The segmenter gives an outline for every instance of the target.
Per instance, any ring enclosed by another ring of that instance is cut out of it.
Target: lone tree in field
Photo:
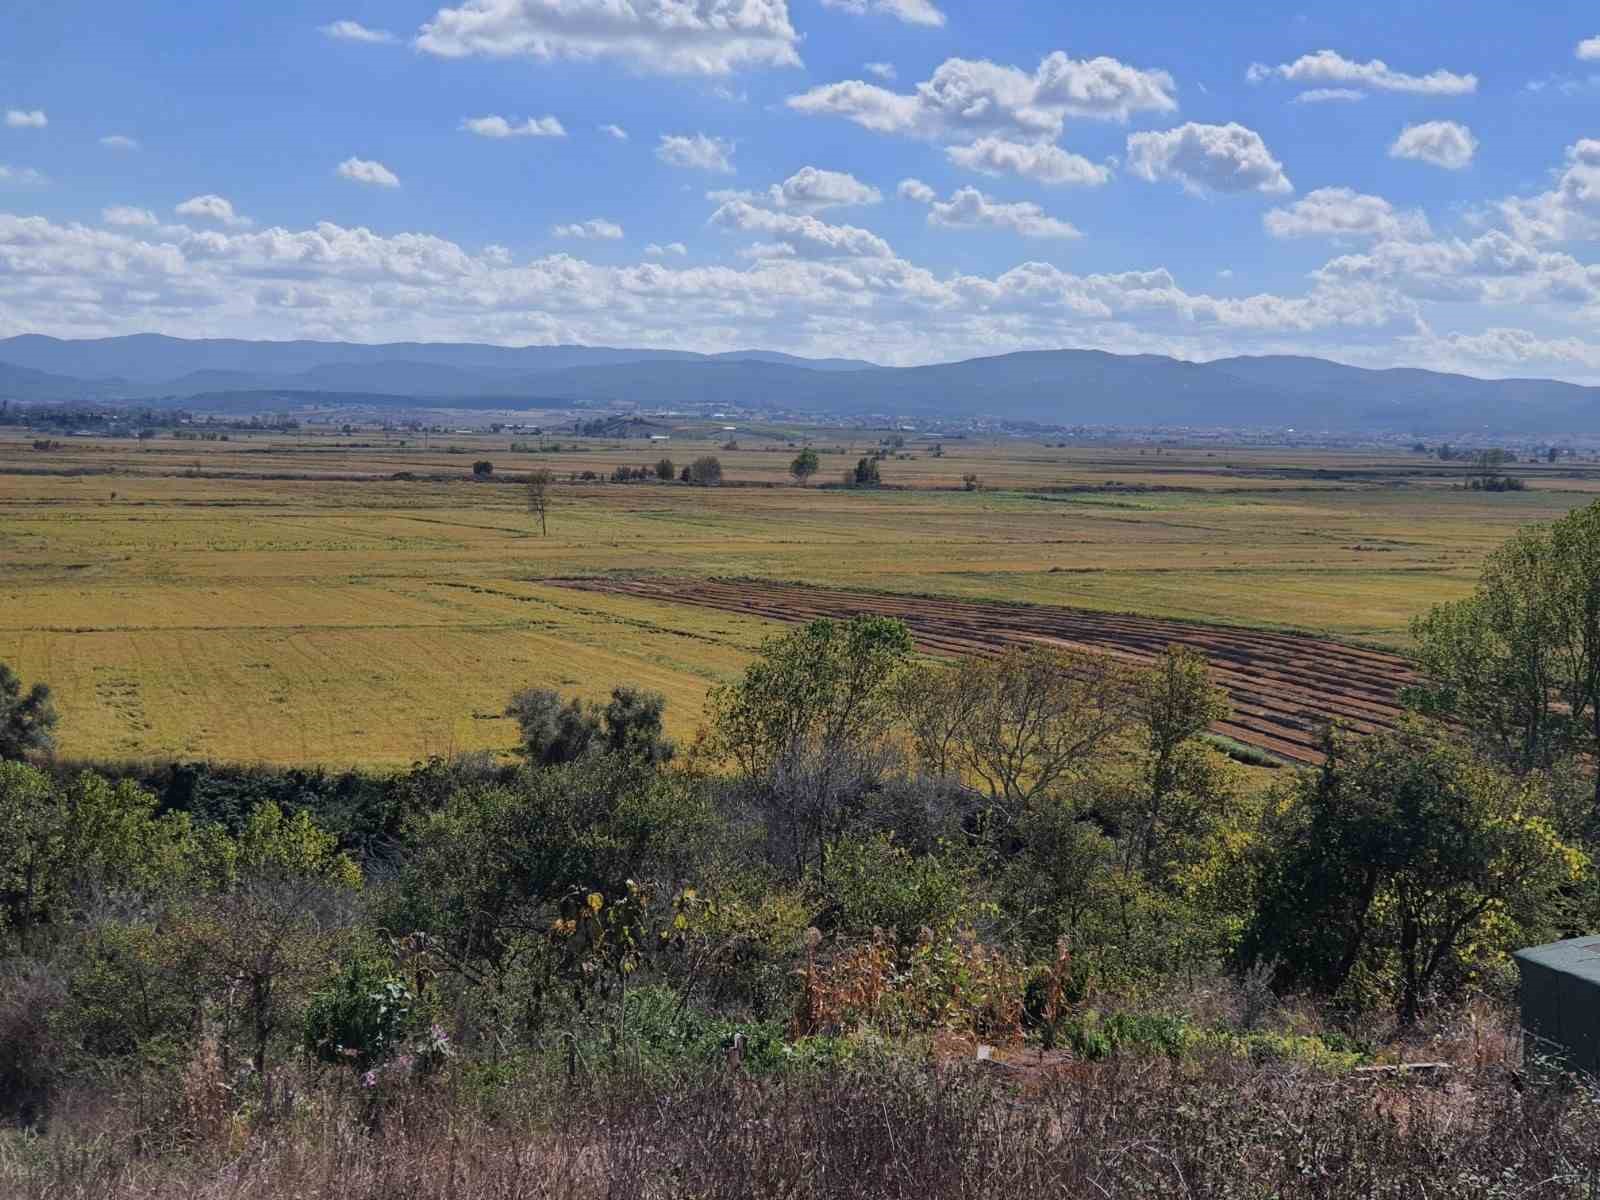
[[[527,478],[526,489],[528,511],[539,518],[541,529],[541,535],[548,536],[547,521],[550,488],[554,481],[554,475],[550,470],[541,468],[530,472]]]
[[[36,683],[24,694],[19,676],[6,664],[0,662],[0,760],[18,760],[33,752],[48,752],[54,745],[53,730],[59,717],[52,703],[50,687],[42,683]]]
[[[722,483],[722,465],[717,457],[708,455],[696,459],[689,467],[690,481],[700,486],[714,486]]]
[[[672,459],[664,457],[657,462],[655,469],[656,476],[660,481],[671,482],[675,477],[675,467]]]
[[[818,472],[820,465],[819,457],[814,449],[807,447],[792,462],[790,466],[790,473],[800,485],[804,486],[810,477]]]

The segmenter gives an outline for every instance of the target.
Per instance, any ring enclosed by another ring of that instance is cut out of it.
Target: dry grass
[[[1501,1067],[1456,1073],[1445,1087],[1411,1084],[1217,1056],[1176,1062],[1162,1057],[1128,1057],[1056,1071],[1043,1086],[1019,1089],[1005,1072],[976,1066],[939,1072],[885,1062],[863,1072],[832,1071],[759,1082],[723,1071],[681,1079],[620,1079],[560,1089],[536,1085],[510,1108],[456,1082],[401,1090],[378,1099],[326,1082],[271,1118],[240,1113],[233,1123],[181,1141],[132,1128],[134,1109],[80,1113],[77,1125],[34,1140],[0,1141],[0,1187],[19,1200],[223,1200],[510,1200],[514,1197],[742,1200],[755,1197],[857,1198],[1198,1197],[1588,1197],[1600,1175],[1600,1108],[1582,1088],[1517,1082]]]
[[[665,691],[674,734],[691,736],[706,686],[740,670],[768,623],[639,600],[577,595],[538,585],[540,577],[628,572],[757,577],[1295,627],[1396,644],[1412,614],[1469,589],[1481,555],[1520,523],[1557,516],[1585,497],[1548,489],[1497,497],[1447,490],[1436,466],[1405,456],[1214,451],[1060,450],[1033,443],[947,443],[947,456],[885,463],[887,479],[953,490],[867,493],[779,487],[704,489],[652,485],[560,486],[548,538],[535,537],[515,486],[466,481],[474,457],[490,457],[503,474],[545,464],[560,472],[647,461],[661,452],[642,446],[559,455],[510,455],[506,438],[459,438],[467,454],[312,437],[204,443],[67,441],[62,450],[39,454],[24,440],[0,442],[0,659],[58,689],[64,753],[81,757],[178,756],[328,765],[404,763],[426,753],[505,747],[513,738],[499,711],[513,688],[540,684],[596,696],[625,681]],[[731,479],[781,484],[791,449],[775,438],[739,434],[745,449],[722,454]],[[1109,481],[1185,489],[1159,492],[1056,492]],[[1011,491],[954,491],[967,470]],[[450,473],[456,482],[395,482],[388,475]],[[858,455],[870,436],[827,435]],[[667,452],[680,459],[706,447],[676,444]],[[89,468],[110,475],[21,474]]]

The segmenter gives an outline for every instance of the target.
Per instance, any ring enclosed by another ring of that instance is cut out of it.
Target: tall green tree
[[[1278,963],[1281,983],[1337,993],[1353,983],[1381,989],[1391,995],[1402,1023],[1412,1024],[1440,980],[1502,957],[1517,945],[1546,937],[1562,927],[1569,890],[1592,869],[1586,854],[1557,835],[1551,799],[1540,776],[1519,777],[1477,758],[1440,728],[1414,721],[1389,734],[1356,741],[1330,737],[1327,762],[1320,772],[1305,772],[1272,814],[1262,850],[1257,912],[1243,942],[1246,958]]]
[[[790,473],[802,487],[820,468],[820,461],[817,452],[808,446],[799,453],[790,464]]]
[[[1531,526],[1520,531],[1487,557],[1474,595],[1436,608],[1413,624],[1421,680],[1405,696],[1422,713],[1461,723],[1479,744],[1516,771],[1544,768],[1581,748],[1593,759],[1600,751],[1600,505],[1598,501],[1547,526]],[[1600,820],[1600,772],[1594,774],[1594,814]]]
[[[792,844],[797,875],[809,860],[824,874],[826,839],[840,831],[853,788],[865,762],[886,740],[892,720],[895,678],[913,651],[911,636],[902,621],[861,615],[843,624],[823,618],[763,644],[757,657],[739,681],[714,688],[708,699],[709,735],[707,747],[714,756],[737,766],[778,809]]]
[[[1147,877],[1167,879],[1188,845],[1215,833],[1228,815],[1236,789],[1233,770],[1223,757],[1198,739],[1212,724],[1229,716],[1230,708],[1226,693],[1212,682],[1209,666],[1202,654],[1173,645],[1154,667],[1136,674],[1132,687],[1132,707],[1139,737],[1138,771],[1124,810],[1123,832],[1132,860]]]

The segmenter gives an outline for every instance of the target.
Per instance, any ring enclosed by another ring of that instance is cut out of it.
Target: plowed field
[[[1323,723],[1335,718],[1354,731],[1371,732],[1392,726],[1401,714],[1396,692],[1415,677],[1407,661],[1400,656],[1304,635],[1208,625],[1085,610],[888,595],[744,581],[661,579],[583,579],[554,581],[565,587],[717,609],[740,614],[793,622],[867,614],[889,616],[904,621],[921,649],[940,656],[994,653],[1014,644],[1040,642],[1113,654],[1135,662],[1149,662],[1173,643],[1190,647],[1207,656],[1216,679],[1231,695],[1233,716],[1213,727],[1217,733],[1299,763],[1319,763],[1318,734]]]

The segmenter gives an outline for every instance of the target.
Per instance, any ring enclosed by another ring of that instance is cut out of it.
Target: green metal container
[[[1600,1076],[1600,937],[1586,937],[1520,950],[1515,955],[1521,976],[1520,999],[1522,1024],[1525,1030],[1566,1059],[1568,1067]]]

